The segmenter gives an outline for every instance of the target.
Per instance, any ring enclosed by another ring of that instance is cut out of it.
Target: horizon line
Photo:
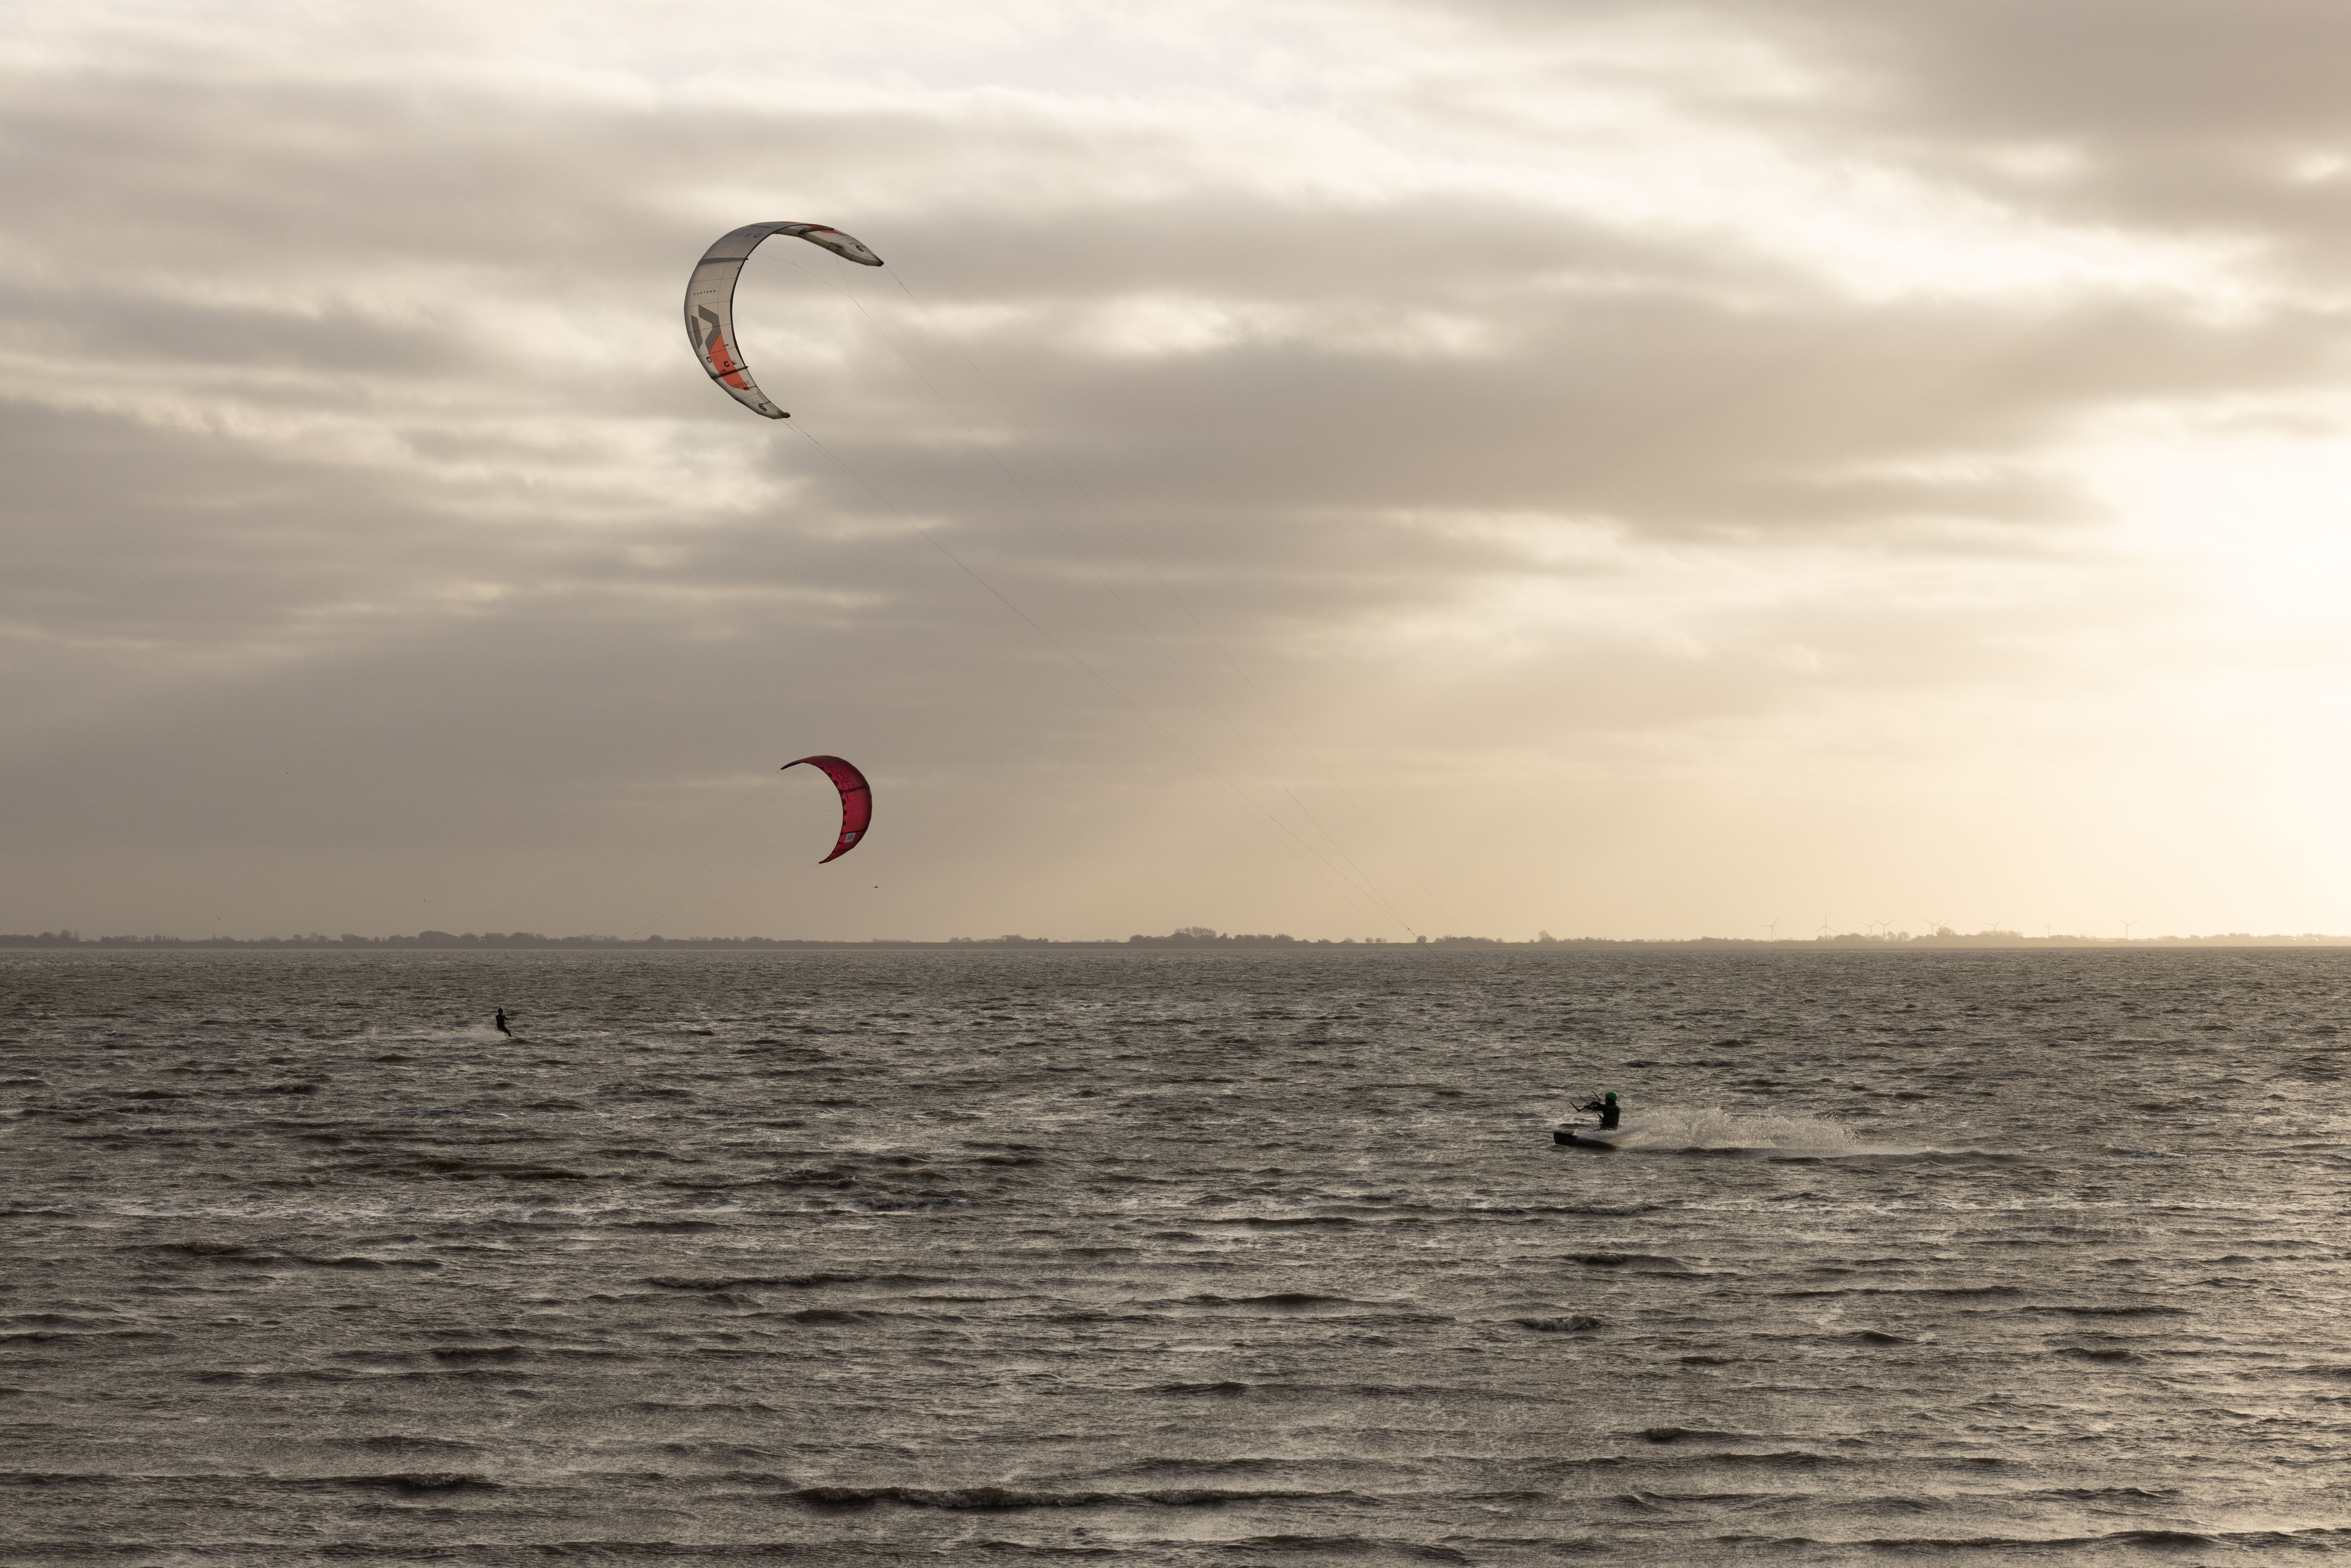
[[[431,928],[411,935],[368,936],[353,934],[252,937],[114,935],[89,938],[67,926],[33,934],[0,934],[0,949],[140,948],[454,949],[851,948],[1010,948],[1043,946],[1103,948],[1351,947],[1409,950],[1424,947],[1729,947],[1797,951],[1934,949],[2351,946],[2351,935],[2224,933],[2121,938],[2056,933],[2035,938],[2008,929],[1963,934],[1944,927],[1926,935],[1845,933],[1802,937],[1553,937],[1546,931],[1526,939],[1447,935],[1405,942],[1381,937],[1302,938],[1285,934],[1228,934],[1203,927],[1182,928],[1165,936],[1134,935],[1127,937],[1060,938],[1022,936],[924,938],[783,938],[758,936],[625,937],[605,935],[551,936],[531,932],[453,933]]]

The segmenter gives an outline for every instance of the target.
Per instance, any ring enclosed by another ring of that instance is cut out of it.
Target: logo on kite
[[[738,350],[732,317],[732,303],[738,277],[750,254],[768,236],[779,234],[799,237],[860,265],[880,267],[883,260],[859,240],[828,225],[792,222],[770,222],[749,225],[723,235],[709,247],[691,273],[684,303],[685,323],[691,343],[706,373],[744,405],[770,419],[789,418],[757,386]]]
[[[843,821],[834,849],[818,863],[822,864],[838,858],[860,841],[869,827],[872,817],[872,790],[862,773],[852,764],[838,757],[820,755],[800,758],[784,766],[783,771],[804,764],[813,766],[826,774],[839,789]]]
[[[710,373],[724,385],[737,391],[748,390],[750,383],[727,344],[719,317],[705,306],[697,309],[696,315],[709,329],[707,334],[698,340],[697,346],[710,370]]]

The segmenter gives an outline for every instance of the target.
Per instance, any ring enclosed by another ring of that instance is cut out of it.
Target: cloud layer
[[[2351,929],[2333,787],[2342,769],[2342,424],[2335,247],[2351,156],[2329,60],[2351,22],[2316,5],[1719,3],[1677,5],[1017,6],[410,7],[40,5],[0,58],[0,144],[14,200],[0,257],[0,461],[13,478],[1,598],[0,926],[220,933],[405,928],[1083,936],[1194,924],[1316,935],[1759,933],[1764,923]],[[675,315],[686,268],[717,232],[758,217],[835,222],[889,258],[878,276],[783,240],[756,256],[738,297],[744,343],[791,423],[759,422],[701,382]],[[817,749],[857,757],[878,781],[875,837],[822,873],[823,801],[778,763]]]

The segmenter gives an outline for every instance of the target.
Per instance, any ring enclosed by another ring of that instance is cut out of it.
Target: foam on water
[[[1878,1146],[1864,1143],[1844,1125],[1802,1113],[1739,1112],[1712,1104],[1640,1114],[1630,1134],[1616,1145],[1621,1149],[1660,1151],[1683,1150],[1780,1152],[1833,1155],[1878,1152]]]

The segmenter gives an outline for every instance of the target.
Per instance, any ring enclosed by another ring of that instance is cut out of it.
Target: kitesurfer
[[[1578,1107],[1578,1111],[1597,1113],[1600,1116],[1599,1127],[1604,1131],[1620,1127],[1621,1109],[1615,1092],[1607,1092],[1603,1097],[1587,1103]]]
[[[502,1007],[496,1009],[494,1023],[498,1031],[509,1038],[513,1038],[513,1033],[508,1025],[508,1016]]]

